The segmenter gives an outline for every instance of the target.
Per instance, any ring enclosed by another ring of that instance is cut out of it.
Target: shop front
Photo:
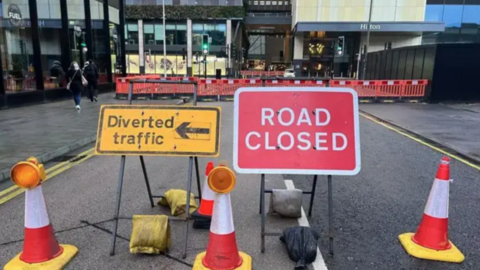
[[[60,0],[30,0],[18,2],[17,0],[0,0],[1,15],[0,24],[0,72],[3,77],[3,84],[0,84],[0,108],[5,108],[45,102],[68,97],[69,93],[65,89],[66,79],[51,72],[52,68],[60,63],[61,67],[65,72],[69,67],[71,62],[76,61],[81,65],[89,59],[93,59],[98,68],[100,74],[99,83],[99,90],[115,89],[112,86],[115,71],[112,62],[121,51],[115,49],[112,29],[120,26],[118,1],[106,0],[102,1],[90,0],[82,1]]]

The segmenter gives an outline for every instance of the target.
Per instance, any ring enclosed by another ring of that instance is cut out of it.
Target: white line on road
[[[313,269],[318,270],[328,270],[322,255],[318,247],[317,248],[317,253],[316,260],[312,263]],[[305,210],[304,212],[303,205],[301,209],[301,214],[302,214],[300,218],[298,218],[298,222],[300,226],[309,227],[310,227],[308,219],[306,217]],[[287,188],[289,190],[296,189],[292,180],[284,180]]]

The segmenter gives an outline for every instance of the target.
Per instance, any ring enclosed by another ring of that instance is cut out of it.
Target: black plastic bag
[[[291,260],[296,262],[295,270],[303,270],[308,269],[307,265],[315,261],[317,253],[317,243],[319,236],[316,232],[309,227],[296,226],[296,227],[287,228],[283,232],[283,234],[280,238],[281,241],[286,244],[287,249],[289,256]]]

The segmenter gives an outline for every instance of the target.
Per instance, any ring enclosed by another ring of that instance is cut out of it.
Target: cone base
[[[241,252],[239,252],[240,257],[243,259],[242,265],[236,268],[230,270],[251,270],[252,268],[252,258],[248,254]],[[197,255],[192,270],[212,270],[212,269],[205,267],[202,262],[206,254],[206,251]]]
[[[413,242],[412,238],[415,233],[405,233],[400,235],[399,234],[399,239],[406,252],[412,256],[422,259],[440,261],[448,262],[459,263],[463,262],[465,258],[459,249],[450,241],[451,248],[447,250],[442,250],[438,251],[433,249],[429,249],[421,246]]]
[[[9,262],[5,265],[4,270],[16,270],[20,269],[27,270],[60,270],[64,268],[75,256],[78,252],[78,248],[74,246],[70,245],[60,245],[63,249],[63,253],[57,257],[51,260],[45,262],[30,264],[20,260],[21,253],[16,256]]]

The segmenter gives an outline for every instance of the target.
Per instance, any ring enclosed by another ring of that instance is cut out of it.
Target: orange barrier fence
[[[236,90],[242,87],[335,87],[345,87],[354,89],[360,98],[405,98],[424,97],[429,80],[328,80],[306,79],[282,79],[278,78],[270,79],[205,79],[178,77],[169,77],[165,80],[176,81],[198,81],[197,91],[199,97],[216,97],[218,98],[232,96],[235,94]],[[180,95],[185,94],[190,95],[194,93],[194,84],[176,84],[146,83],[138,82],[133,84],[133,94],[136,95],[155,95]],[[147,75],[123,78],[117,78],[117,94],[122,95],[128,94],[128,88],[131,80],[154,79],[160,79],[159,75]]]
[[[331,80],[329,83],[331,87],[346,87],[354,89],[358,94],[359,97],[368,97],[372,98],[379,97],[383,98],[387,97],[396,98],[424,97],[428,80],[382,80],[368,81],[354,80],[350,81],[344,80]]]

